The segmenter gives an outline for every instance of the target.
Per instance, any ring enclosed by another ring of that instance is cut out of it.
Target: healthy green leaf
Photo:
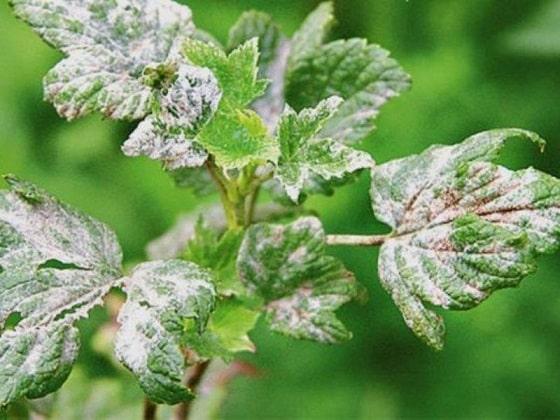
[[[215,158],[217,164],[227,170],[240,169],[252,163],[276,162],[279,153],[277,144],[269,134],[266,126],[259,116],[252,110],[236,110],[229,112],[218,112],[206,127],[201,131],[196,140],[206,148]]]
[[[518,137],[533,140],[542,146],[544,141],[535,134],[518,129],[506,129],[480,133],[455,146],[435,146],[421,154],[390,162],[374,169],[372,173],[372,196],[374,212],[379,219],[394,228],[393,233],[380,250],[379,274],[382,284],[392,296],[407,324],[419,337],[438,350],[443,346],[444,327],[442,319],[425,304],[451,309],[469,309],[479,304],[498,289],[517,286],[522,279],[536,269],[535,256],[557,250],[560,239],[560,180],[533,169],[513,171],[491,163],[497,156],[507,139]]]
[[[266,88],[266,83],[257,79],[258,65],[258,40],[254,38],[227,55],[219,48],[213,45],[194,40],[186,42],[184,48],[185,57],[193,64],[209,68],[217,78],[223,92],[223,96],[217,112],[210,122],[201,131],[195,139],[214,156],[217,164],[224,169],[240,169],[251,163],[263,163],[269,161],[276,161],[278,154],[277,145],[268,133],[267,127],[256,113],[245,108],[255,99],[263,94]]]
[[[194,32],[190,9],[169,0],[48,0],[9,0],[16,15],[29,24],[46,41],[64,53],[66,58],[48,73],[44,81],[45,97],[54,104],[59,114],[69,119],[80,117],[95,111],[100,111],[108,117],[118,119],[140,119],[148,113],[153,90],[143,81],[143,72],[149,65],[175,60],[182,42]]]
[[[223,296],[239,295],[244,293],[243,287],[239,281],[236,270],[236,260],[243,236],[243,231],[240,229],[228,230],[222,235],[219,230],[209,227],[205,222],[203,218],[200,218],[195,226],[194,236],[188,243],[184,254],[184,258],[199,265],[212,271],[218,293]]]
[[[373,167],[374,163],[372,158],[365,152],[355,150],[331,139],[321,137],[321,129],[337,111],[343,102],[340,97],[333,97],[323,101],[314,109],[304,109],[298,114],[289,107],[284,113],[279,123],[278,138],[281,153],[275,177],[281,184],[292,201],[297,202],[304,187],[314,181],[317,177],[325,181],[342,178],[361,169]]]
[[[254,328],[260,314],[258,311],[248,308],[244,303],[237,299],[225,299],[218,302],[215,310],[210,317],[207,328],[203,334],[197,335],[194,334],[189,337],[190,350],[195,351],[200,360],[207,360],[218,357],[228,361],[232,359],[235,353],[244,351],[255,352],[255,346],[247,334]]]
[[[120,277],[122,254],[115,236],[106,226],[60,202],[33,185],[10,176],[6,178],[12,190],[0,192],[0,328],[15,328],[4,331],[0,336],[0,389],[0,406],[4,406],[21,397],[38,397],[53,391],[64,381],[77,354],[78,342],[77,331],[73,326],[77,320],[87,315],[90,309],[99,304]],[[8,319],[16,314],[20,319],[15,327],[7,325]]]
[[[137,376],[142,388],[151,400],[157,403],[174,404],[190,399],[193,394],[182,384],[185,367],[185,356],[183,352],[188,334],[201,334],[204,330],[215,303],[215,292],[210,274],[193,263],[177,260],[147,262],[136,267],[131,276],[124,280],[124,289],[127,294],[127,300],[117,319],[121,326],[116,339],[116,354],[120,361],[124,364]]]
[[[351,335],[336,317],[334,311],[356,296],[357,287],[353,275],[347,271],[339,261],[325,253],[325,235],[319,219],[309,217],[300,219],[289,225],[258,224],[249,228],[242,244],[237,263],[238,271],[242,281],[249,290],[265,300],[267,316],[272,330],[300,339],[308,339],[328,343],[348,339]]]
[[[186,59],[193,65],[210,69],[217,79],[223,92],[224,107],[228,107],[236,109],[242,109],[264,93],[267,83],[258,79],[258,62],[259,58],[258,39],[253,38],[232,51],[229,55],[215,45],[192,39],[187,40],[184,44],[183,51]]]
[[[288,40],[281,32],[270,16],[264,13],[254,11],[250,11],[243,14],[231,29],[229,35],[228,50],[232,50],[253,38],[257,38],[260,55],[258,64],[260,77],[268,79],[270,84],[264,96],[256,100],[252,106],[264,120],[268,127],[275,127],[278,119],[284,107],[284,78],[290,46]]]
[[[362,39],[341,40],[323,45],[322,43],[333,22],[331,3],[323,3],[308,19],[294,37],[287,73],[286,100],[296,110],[315,106],[319,101],[334,95],[342,97],[346,101],[334,116],[324,127],[321,136],[342,142],[353,143],[364,138],[374,130],[374,122],[382,105],[410,87],[410,79],[394,59],[389,57],[389,53],[377,45],[373,45]]]

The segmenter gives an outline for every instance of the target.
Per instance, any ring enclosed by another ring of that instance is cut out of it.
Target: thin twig
[[[201,381],[204,374],[209,367],[210,361],[205,362],[201,363],[194,366],[193,371],[189,378],[187,382],[187,388],[194,394],[196,390]],[[185,420],[188,418],[191,408],[192,401],[187,401],[180,404],[177,408],[175,412],[175,420]]]
[[[369,235],[371,236],[363,235],[327,235],[327,245],[331,245],[354,246],[378,246],[382,244],[387,240],[388,236],[384,235]]]
[[[151,401],[147,398],[145,398],[144,402],[144,406],[143,419],[146,420],[156,420],[157,405]]]

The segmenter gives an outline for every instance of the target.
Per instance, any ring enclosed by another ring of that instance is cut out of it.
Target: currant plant
[[[262,314],[273,331],[295,338],[335,344],[352,336],[335,314],[338,308],[361,294],[354,275],[328,253],[328,245],[380,246],[379,278],[412,331],[434,349],[443,348],[444,322],[434,308],[462,310],[477,306],[498,289],[517,286],[522,279],[536,270],[535,257],[557,251],[560,239],[560,180],[534,169],[513,171],[493,163],[508,139],[524,139],[545,146],[539,135],[519,129],[500,129],[477,134],[454,146],[434,146],[421,154],[377,165],[369,154],[354,147],[373,131],[380,107],[410,87],[410,78],[385,49],[361,39],[327,41],[334,20],[332,3],[321,4],[289,39],[267,14],[245,12],[231,30],[226,46],[194,26],[189,8],[166,0],[9,0],[16,15],[66,57],[44,77],[45,96],[68,121],[95,112],[113,119],[139,122],[121,148],[126,156],[144,156],[159,162],[179,186],[200,195],[217,193],[222,207],[205,211],[205,218],[188,218],[182,225],[148,247],[150,260],[123,274],[121,249],[113,232],[103,224],[61,202],[39,188],[12,175],[5,176],[10,189],[0,192],[0,412],[19,400],[40,398],[57,390],[66,380],[79,352],[79,334],[75,324],[116,287],[128,296],[118,315],[119,330],[115,339],[115,355],[135,376],[147,397],[146,418],[155,416],[156,404],[179,405],[178,416],[186,417],[200,379],[213,359],[233,360],[238,352],[255,350],[248,334]],[[370,171],[373,214],[393,230],[385,236],[326,235],[319,219],[305,210],[305,199],[312,194],[331,194],[336,186],[348,183],[362,170]],[[277,204],[264,203],[259,194],[264,190]]]

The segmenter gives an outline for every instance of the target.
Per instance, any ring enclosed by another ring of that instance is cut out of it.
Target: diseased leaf
[[[182,346],[189,345],[185,340],[189,333],[201,334],[204,330],[215,303],[215,292],[210,274],[193,263],[177,260],[147,262],[138,266],[124,282],[124,289],[127,294],[127,300],[117,319],[121,326],[116,339],[116,353],[119,360],[129,368],[137,377],[143,390],[151,400],[157,403],[174,404],[190,399],[192,395],[183,384],[183,378],[185,367],[185,357]]]
[[[323,41],[334,21],[331,3],[323,3],[313,12],[294,37],[286,78],[286,100],[296,110],[315,106],[319,101],[335,95],[342,97],[345,101],[333,118],[323,128],[321,136],[347,143],[354,143],[364,138],[374,130],[374,122],[382,105],[410,87],[410,78],[394,59],[390,58],[388,52],[377,45],[369,44],[363,39],[340,40],[323,45]]]
[[[163,162],[165,169],[172,171],[187,168],[196,168],[204,165],[208,157],[208,154],[201,145],[195,141],[187,139],[183,132],[179,132],[172,134],[153,117],[149,116],[143,121],[142,121],[122,147],[123,153],[127,156],[133,157],[138,156],[146,156],[154,160],[158,160]]]
[[[220,49],[213,45],[194,40],[190,40],[185,44],[184,51],[186,59],[196,65],[209,68],[215,75],[223,92],[223,96],[217,112],[210,122],[201,130],[195,140],[202,145],[214,156],[217,164],[226,170],[235,169],[240,169],[251,163],[264,163],[268,161],[276,161],[278,154],[277,145],[268,133],[267,127],[258,115],[254,112],[245,108],[255,99],[263,94],[266,88],[266,83],[257,79],[258,65],[258,40],[253,38],[227,55]]]
[[[311,53],[316,53],[322,46],[330,32],[336,21],[334,14],[334,5],[331,1],[321,3],[306,19],[298,30],[293,36],[290,56],[288,64],[288,70],[291,74],[295,66],[296,68],[301,60]]]
[[[267,316],[272,330],[300,339],[308,339],[326,343],[332,343],[350,338],[351,335],[336,317],[334,311],[356,296],[357,288],[354,276],[346,270],[338,260],[325,254],[325,235],[319,220],[314,217],[301,218],[289,225],[258,224],[249,228],[242,244],[237,263],[238,271],[242,281],[249,290],[265,300]]]
[[[120,277],[122,254],[115,236],[106,226],[60,202],[33,185],[10,176],[6,178],[12,190],[0,192],[0,328],[14,327],[0,334],[0,380],[0,408],[22,397],[36,398],[53,391],[64,381],[77,354],[78,344],[77,330],[73,326],[78,319],[87,315],[90,309],[99,304]],[[15,327],[6,325],[11,315],[21,318]]]
[[[55,322],[43,326],[18,329],[14,331],[5,331],[0,338],[0,403],[2,407],[23,397],[32,398],[42,397],[57,390],[66,380],[78,355],[79,341],[79,334],[76,328],[64,322]]]
[[[507,139],[519,137],[532,140],[542,146],[544,141],[535,134],[518,129],[506,129],[480,133],[455,146],[435,146],[421,154],[390,162],[374,169],[372,173],[372,199],[375,215],[394,229],[391,238],[385,242],[380,251],[379,273],[382,284],[392,296],[407,324],[419,337],[438,350],[443,346],[444,327],[442,319],[425,304],[451,309],[468,309],[477,305],[498,289],[517,286],[522,279],[535,270],[535,256],[556,250],[560,240],[560,181],[534,169],[515,171],[490,163],[495,159]]]
[[[16,15],[29,24],[46,41],[64,53],[66,58],[48,73],[44,83],[46,99],[53,103],[61,116],[72,119],[97,111],[115,119],[140,119],[149,112],[152,90],[142,79],[145,68],[154,63],[163,63],[177,58],[180,45],[194,30],[190,9],[169,0],[48,0],[9,0]]]
[[[340,97],[333,97],[323,101],[314,109],[305,109],[298,114],[289,107],[284,113],[280,121],[277,135],[280,146],[281,153],[275,177],[281,184],[292,201],[297,202],[305,186],[313,183],[316,178],[326,181],[337,179],[342,179],[347,175],[374,165],[373,159],[365,152],[355,150],[331,139],[321,137],[321,129],[337,111],[343,102]]]
[[[217,81],[211,72],[207,69],[202,69],[187,65],[181,65],[177,71],[175,81],[161,93],[157,94],[158,104],[158,110],[141,122],[121,148],[126,156],[146,156],[152,159],[163,161],[166,169],[173,170],[203,166],[209,155],[196,141],[192,140],[205,123],[210,119],[218,107],[221,97]],[[155,70],[155,77],[164,70]]]
[[[195,196],[202,197],[208,196],[216,192],[216,186],[209,173],[205,167],[198,168],[182,168],[177,170],[169,171],[169,174],[173,179],[177,187],[186,189],[191,191]]]
[[[194,236],[188,243],[184,254],[184,258],[212,271],[214,275],[215,285],[220,295],[225,296],[229,296],[244,293],[243,287],[239,281],[236,270],[236,260],[243,236],[243,232],[241,229],[229,230],[222,234],[220,230],[209,227],[201,216],[195,227]]]
[[[260,54],[259,61],[259,76],[270,81],[269,86],[264,96],[256,100],[252,106],[263,119],[268,127],[272,130],[276,125],[285,103],[284,98],[284,79],[290,47],[290,42],[281,32],[270,16],[264,13],[254,11],[250,11],[243,14],[231,29],[229,34],[228,49],[233,50],[247,41],[255,37],[258,39],[258,46]]]

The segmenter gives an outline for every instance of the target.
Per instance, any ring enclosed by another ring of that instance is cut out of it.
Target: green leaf
[[[77,330],[73,326],[78,319],[86,316],[90,309],[101,303],[102,299],[116,283],[120,275],[122,254],[114,233],[104,225],[65,204],[61,203],[37,187],[9,175],[6,179],[12,190],[0,192],[0,328],[4,328],[0,338],[0,408],[22,397],[40,397],[58,388],[66,377],[77,354],[78,344]],[[19,321],[15,326],[8,323],[15,316]]]
[[[184,346],[189,344],[185,340],[188,334],[193,332],[201,334],[204,330],[215,303],[215,292],[210,274],[193,263],[177,260],[147,262],[138,266],[124,282],[124,289],[127,294],[127,300],[117,319],[121,326],[116,339],[116,352],[118,359],[130,369],[137,377],[143,390],[151,400],[157,403],[174,404],[190,399],[192,395],[183,384],[185,365]]]
[[[215,158],[217,165],[227,170],[240,169],[252,163],[276,162],[279,153],[277,143],[268,133],[267,128],[262,120],[253,110],[237,110],[230,112],[218,112],[206,127],[201,131],[196,140],[206,148]]]
[[[238,271],[242,281],[249,290],[264,299],[266,306],[267,318],[273,330],[299,339],[308,339],[326,343],[332,343],[350,338],[351,335],[336,317],[334,311],[356,296],[357,288],[354,277],[338,260],[326,254],[325,235],[319,220],[314,217],[301,218],[289,225],[258,224],[249,228],[242,244],[237,263]]]
[[[264,120],[268,127],[275,127],[278,119],[284,107],[284,78],[290,46],[288,40],[281,32],[279,27],[268,14],[254,11],[244,12],[229,32],[228,50],[233,50],[249,40],[256,37],[258,41],[258,48],[260,53],[259,62],[259,76],[270,81],[269,86],[264,96],[255,101],[252,106]]]
[[[305,186],[313,182],[317,178],[326,181],[343,178],[349,174],[374,165],[373,159],[365,152],[355,150],[331,139],[320,137],[321,129],[337,111],[342,103],[342,99],[338,97],[333,97],[323,101],[314,109],[304,109],[298,114],[290,108],[285,111],[279,123],[278,136],[281,153],[275,177],[280,183],[292,201],[297,203],[301,193]]]
[[[234,50],[228,55],[216,45],[192,39],[187,40],[184,44],[183,51],[187,60],[197,66],[210,69],[217,78],[223,93],[224,107],[242,109],[264,93],[266,86],[265,82],[257,78],[259,53],[258,48],[258,38],[253,38]]]
[[[201,131],[195,139],[214,156],[217,164],[224,169],[240,169],[251,163],[264,163],[268,161],[276,161],[278,154],[278,149],[277,145],[269,134],[266,125],[256,113],[245,108],[255,99],[263,94],[266,88],[266,83],[257,79],[258,40],[254,38],[227,55],[220,49],[213,45],[194,40],[190,40],[185,44],[184,51],[186,58],[193,64],[208,68],[214,73],[223,92],[223,96],[217,112],[210,122]]]
[[[189,261],[193,262],[204,268],[208,269],[213,272],[216,287],[219,294],[225,296],[244,294],[243,287],[239,281],[236,269],[236,260],[243,236],[243,229],[237,229],[229,230],[222,234],[219,231],[208,226],[202,217],[200,217],[195,227],[194,236],[189,242],[184,253],[184,258]]]
[[[389,53],[377,45],[368,44],[366,40],[360,39],[340,40],[323,45],[322,43],[333,22],[331,3],[323,3],[308,19],[294,37],[286,78],[286,98],[288,103],[297,110],[314,106],[320,101],[334,95],[342,97],[345,102],[331,120],[324,127],[321,135],[342,142],[353,143],[364,138],[375,129],[374,122],[381,107],[389,100],[409,88],[411,80],[395,60],[389,57]]]
[[[207,328],[201,335],[193,334],[189,337],[189,343],[192,350],[196,352],[198,357],[202,360],[206,360],[219,357],[226,361],[230,361],[236,353],[244,351],[254,352],[256,349],[248,334],[254,327],[261,313],[248,307],[241,300],[229,298],[219,301],[209,320]]]
[[[53,103],[60,115],[69,119],[80,117],[95,111],[100,111],[108,117],[116,119],[140,119],[148,113],[153,90],[143,82],[142,74],[149,65],[177,59],[181,43],[194,32],[190,9],[169,0],[88,0],[69,1],[63,0],[9,0],[16,15],[27,23],[46,41],[64,53],[66,58],[48,73],[44,83],[46,99]]]
[[[255,37],[258,41],[258,50],[260,53],[259,62],[259,71],[261,77],[267,77],[269,66],[274,61],[277,50],[281,42],[283,37],[279,28],[268,14],[256,11],[249,11],[242,14],[239,19],[230,30],[227,46],[228,51],[232,51]]]
[[[421,154],[390,162],[374,169],[372,173],[372,197],[375,216],[393,228],[393,233],[381,248],[379,267],[380,279],[402,313],[407,324],[416,334],[430,345],[438,349],[443,346],[444,328],[443,321],[427,304],[448,309],[468,309],[478,305],[498,289],[517,286],[522,279],[535,270],[535,256],[556,251],[560,240],[560,180],[533,169],[513,171],[491,163],[498,155],[506,140],[512,138],[529,139],[542,146],[544,141],[533,133],[515,129],[506,129],[480,133],[455,146],[435,146]]]
[[[177,187],[189,190],[197,197],[205,197],[211,195],[216,192],[216,187],[206,167],[202,167],[198,168],[182,168],[177,170],[169,171],[168,173],[174,181]]]
[[[288,65],[288,70],[290,74],[294,67],[298,66],[301,59],[312,53],[316,53],[322,46],[330,32],[336,21],[334,14],[334,6],[332,2],[323,2],[308,16],[302,25],[294,35],[291,44],[291,50]]]

